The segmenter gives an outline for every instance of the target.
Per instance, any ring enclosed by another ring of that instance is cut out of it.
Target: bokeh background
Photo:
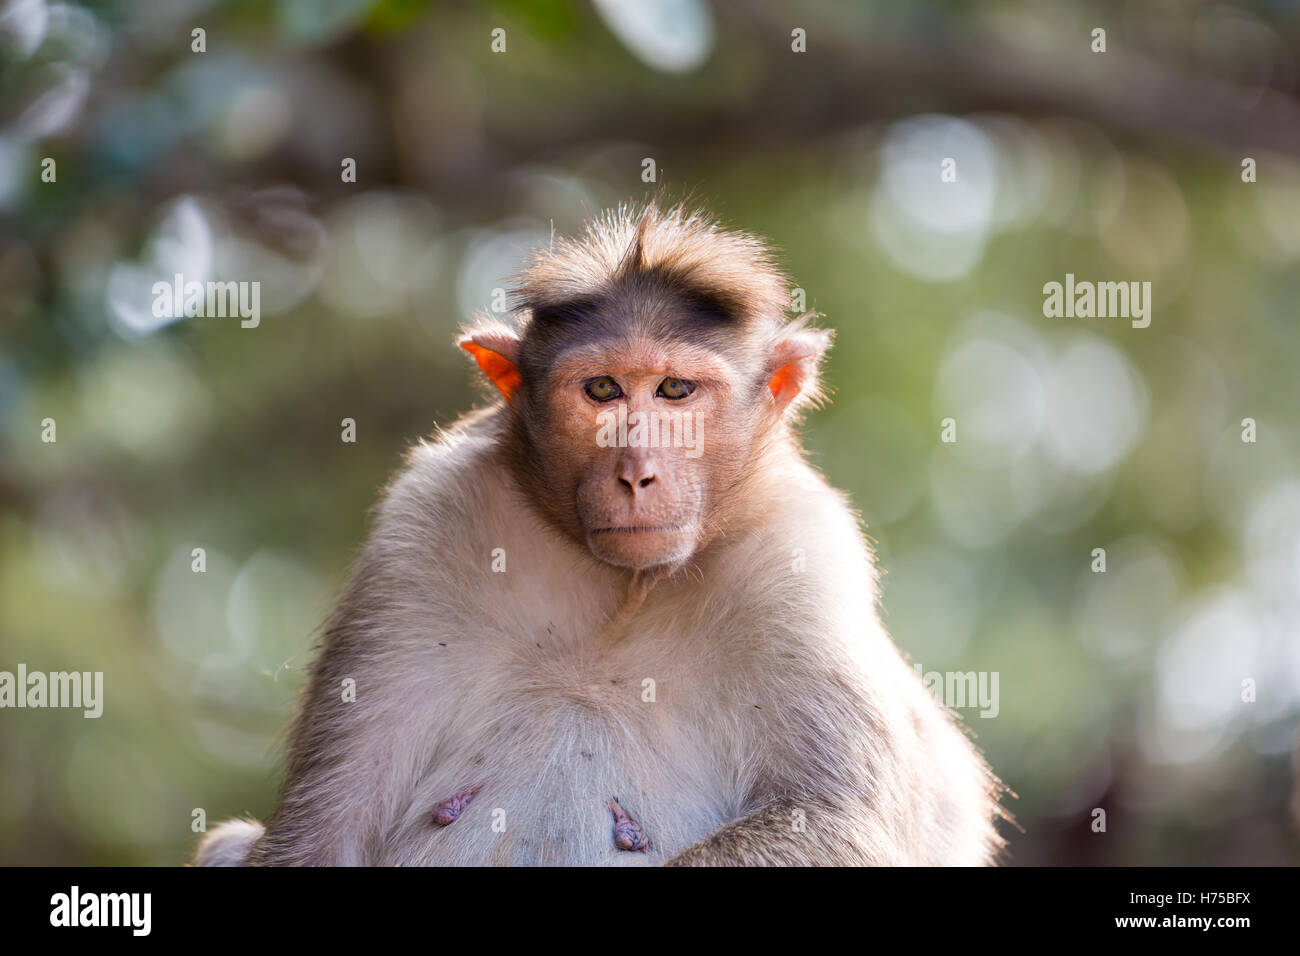
[[[490,308],[527,250],[617,201],[692,192],[728,222],[773,238],[797,283],[839,335],[828,372],[835,400],[805,427],[811,457],[857,503],[879,549],[887,626],[924,669],[999,672],[1000,714],[964,713],[996,771],[1018,794],[1008,860],[1017,864],[1296,864],[1300,851],[1288,814],[1300,702],[1300,114],[1295,91],[1300,7],[1287,3],[843,2],[292,0],[258,2],[8,0],[0,23],[0,669],[104,671],[105,715],[96,722],[66,710],[0,711],[0,862],[174,864],[189,857],[195,807],[210,820],[271,810],[279,771],[278,742],[327,606],[365,532],[367,510],[408,443],[480,401],[453,333],[474,308]],[[152,317],[150,286],[173,275],[261,282],[262,323]],[[1044,318],[1042,286],[1069,273],[1086,280],[1151,281],[1155,306],[1147,330],[1120,319]],[[958,420],[957,444],[938,441],[945,417]],[[342,418],[357,420],[356,444],[340,441]],[[956,159],[957,182],[940,183],[940,162]],[[40,441],[43,418],[57,420],[57,443]],[[340,181],[343,158],[356,159],[357,183]],[[1091,572],[1093,548],[1107,549],[1107,572]],[[193,548],[206,548],[207,572],[191,572]],[[1107,810],[1107,832],[1092,832],[1093,807]],[[1090,51],[1095,27],[1106,29],[1107,53]],[[56,160],[57,182],[40,181],[43,158]],[[1258,182],[1242,182],[1243,158],[1256,160]],[[1257,442],[1242,442],[1242,419],[1256,420]],[[807,52],[791,51],[793,29],[806,30]],[[192,29],[205,29],[206,53],[192,52]]]

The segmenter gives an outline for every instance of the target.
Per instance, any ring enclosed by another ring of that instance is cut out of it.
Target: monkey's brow
[[[584,320],[598,313],[604,304],[604,298],[594,295],[576,297],[571,299],[540,303],[532,306],[532,321],[542,323],[566,323]]]
[[[578,348],[570,352],[557,362],[552,370],[556,380],[571,383],[584,380],[595,374],[618,374],[630,371],[674,375],[698,383],[725,383],[735,376],[735,371],[713,353],[702,349],[686,346],[650,350],[633,345],[623,346],[593,345]]]

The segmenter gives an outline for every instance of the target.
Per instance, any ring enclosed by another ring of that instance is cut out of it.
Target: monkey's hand
[[[870,865],[882,862],[867,851],[868,847],[881,845],[866,830],[874,825],[865,807],[854,807],[854,803],[825,798],[792,799],[786,798],[774,801],[727,824],[710,836],[692,845],[664,864],[668,866],[831,866]]]

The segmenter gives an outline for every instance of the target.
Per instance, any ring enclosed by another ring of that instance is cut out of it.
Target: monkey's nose
[[[652,484],[656,479],[654,464],[651,460],[631,460],[625,459],[620,463],[617,476],[620,483],[624,485],[633,495]]]

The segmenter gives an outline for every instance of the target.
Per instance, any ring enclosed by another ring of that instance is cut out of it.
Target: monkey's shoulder
[[[547,629],[584,632],[608,614],[618,575],[546,528],[519,491],[502,452],[502,422],[493,409],[471,415],[430,439],[414,445],[377,506],[370,534],[351,576],[354,604],[366,610],[370,621],[379,621],[386,636],[450,632],[522,640]]]
[[[364,555],[374,564],[426,570],[436,578],[447,573],[458,579],[462,571],[482,566],[523,533],[536,534],[537,523],[521,499],[502,452],[502,423],[497,409],[487,409],[472,414],[412,446],[378,502]]]
[[[873,552],[846,495],[831,486],[818,472],[800,461],[800,467],[790,473],[789,479],[770,499],[759,516],[744,531],[726,537],[718,554],[704,570],[705,581],[749,607],[854,604],[861,598],[871,605],[876,597],[877,574]]]
[[[464,417],[452,425],[416,442],[406,453],[402,468],[393,476],[379,504],[378,513],[379,522],[401,522],[422,526],[449,526],[449,520],[472,514],[476,506],[482,506],[484,497],[492,492],[493,476],[503,470],[499,458],[501,423],[496,409],[485,409]]]

